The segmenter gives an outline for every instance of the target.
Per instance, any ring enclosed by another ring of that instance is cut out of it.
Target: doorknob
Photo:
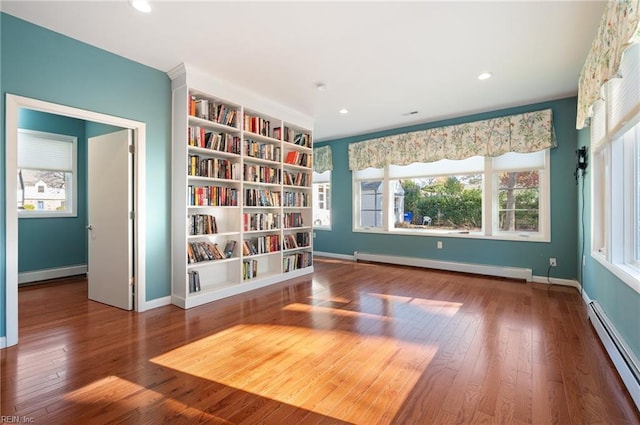
[[[92,229],[92,225],[90,224],[86,226],[86,229],[91,231]]]

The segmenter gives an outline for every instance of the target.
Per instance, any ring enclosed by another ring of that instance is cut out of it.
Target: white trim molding
[[[581,287],[578,281],[571,279],[553,278],[549,278],[546,276],[539,276],[535,275],[537,276],[533,276],[532,282],[537,283],[541,283],[545,284],[565,286],[572,287],[580,291]]]
[[[351,255],[340,254],[327,252],[313,251],[313,256],[316,257],[325,257],[329,258],[340,259],[350,261],[356,261],[355,257]]]
[[[140,312],[145,310],[146,286],[146,139],[146,124],[142,122],[26,97],[6,93],[5,102],[5,248],[5,286],[6,290],[5,309],[6,345],[11,346],[18,343],[18,259],[17,251],[18,241],[18,217],[17,208],[9,207],[15,204],[17,197],[17,155],[18,111],[23,108],[75,118],[134,130],[135,140],[135,173],[134,177],[135,191],[134,208],[137,220],[134,251],[136,287],[134,309]]]
[[[354,254],[355,261],[360,260],[394,264],[420,267],[450,271],[469,273],[524,280],[528,282],[532,282],[532,270],[528,268],[521,268],[502,266],[468,263],[408,257],[358,252],[356,251]]]
[[[173,304],[172,303],[172,298],[171,296],[167,296],[148,301],[147,300],[144,304],[144,311],[145,311],[165,306]]]
[[[70,266],[38,270],[18,273],[18,284],[28,283],[41,281],[73,276],[82,275],[87,273],[87,265],[73,265],[75,266]]]

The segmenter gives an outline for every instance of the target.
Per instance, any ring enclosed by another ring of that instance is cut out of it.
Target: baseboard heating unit
[[[353,259],[358,260],[385,263],[427,268],[450,271],[485,275],[524,280],[528,282],[532,281],[532,270],[527,268],[523,268],[478,264],[457,262],[398,256],[379,254],[365,253],[355,251]]]
[[[608,354],[635,403],[636,407],[640,410],[640,363],[637,358],[624,341],[606,315],[597,301],[590,301],[588,309],[588,316],[593,326]]]

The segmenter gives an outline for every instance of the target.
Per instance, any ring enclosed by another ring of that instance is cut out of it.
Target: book
[[[189,287],[189,292],[191,293],[198,292],[201,290],[201,286],[199,272],[197,271],[190,271],[189,273],[188,271]]]
[[[235,249],[236,245],[236,241],[234,240],[228,240],[226,244],[224,250],[224,254],[225,258],[230,258],[233,256]]]

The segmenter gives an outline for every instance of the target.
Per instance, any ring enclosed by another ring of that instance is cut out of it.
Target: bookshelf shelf
[[[198,71],[190,72],[186,65],[181,65],[168,73],[172,81],[173,105],[172,247],[172,302],[183,308],[189,308],[313,272],[312,249],[311,177],[312,173],[312,120],[308,117],[228,86]]]

